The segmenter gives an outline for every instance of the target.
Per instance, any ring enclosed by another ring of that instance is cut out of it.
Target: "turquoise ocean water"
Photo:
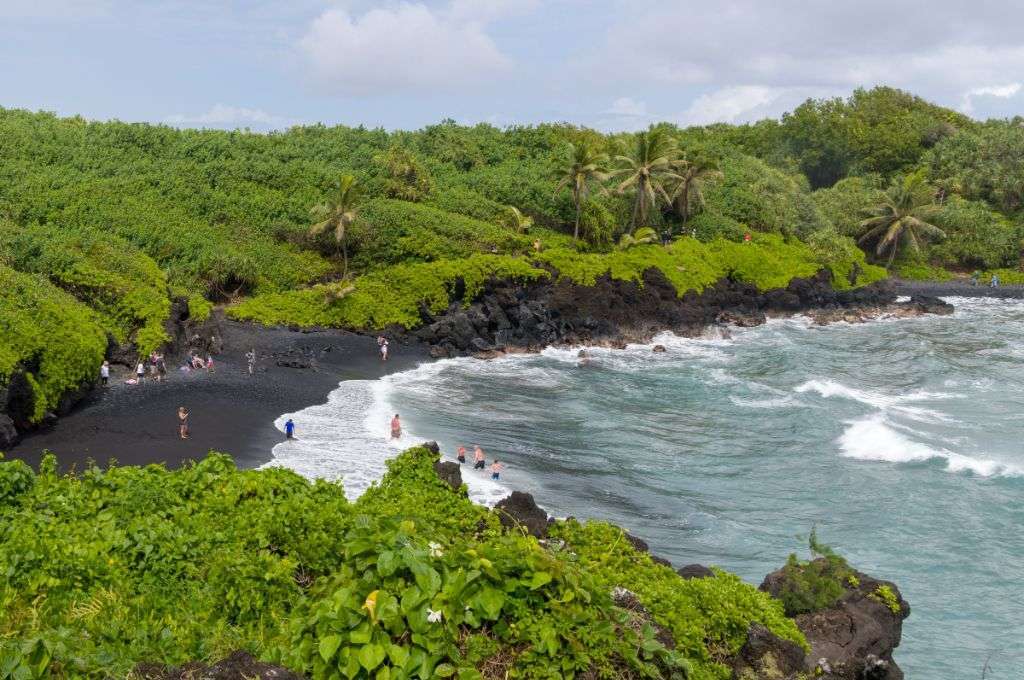
[[[954,299],[955,315],[818,327],[799,317],[693,340],[659,335],[668,352],[657,355],[648,344],[621,350],[592,350],[592,362],[580,367],[574,350],[556,350],[486,362],[469,359],[441,361],[380,380],[344,382],[326,403],[294,414],[304,438],[275,447],[274,460],[310,476],[341,477],[355,494],[381,474],[385,459],[406,445],[435,438],[450,458],[457,444],[478,444],[507,465],[500,485],[465,469],[473,497],[491,503],[512,488],[528,490],[554,515],[610,520],[648,540],[653,551],[679,565],[695,562],[719,565],[755,583],[805,546],[797,539],[812,527],[860,570],[896,582],[913,607],[896,657],[910,679],[939,680],[978,677],[990,658],[989,678],[1024,678],[1024,302]],[[400,443],[386,441],[387,418],[399,411],[408,432]]]

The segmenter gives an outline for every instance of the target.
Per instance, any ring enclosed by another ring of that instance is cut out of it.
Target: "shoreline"
[[[390,361],[380,362],[375,338],[348,331],[328,329],[294,330],[282,327],[263,327],[224,319],[220,330],[224,350],[215,356],[216,372],[195,371],[187,374],[175,368],[181,361],[174,361],[164,382],[126,385],[127,371],[112,372],[110,387],[97,387],[52,427],[24,434],[19,443],[5,452],[6,459],[20,459],[37,468],[45,450],[56,454],[61,470],[82,469],[90,459],[105,467],[112,458],[120,465],[164,464],[171,469],[204,457],[211,450],[230,454],[240,469],[254,468],[272,460],[272,447],[285,438],[273,423],[281,414],[323,403],[342,380],[375,379],[415,367],[430,357],[423,343],[392,338]],[[176,412],[181,404],[190,410],[190,439],[179,439]],[[255,347],[258,357],[255,375],[248,376],[245,353]]]
[[[983,284],[976,286],[958,281],[918,281],[893,278],[891,281],[895,292],[902,296],[911,296],[920,295],[943,298],[950,297],[983,298],[1012,299],[1024,299],[1024,285],[1006,285],[993,288]]]
[[[274,423],[282,415],[325,403],[332,392],[345,380],[374,380],[452,355],[435,351],[440,347],[411,331],[387,333],[392,343],[391,360],[381,362],[372,336],[339,329],[270,327],[218,318],[212,331],[221,338],[223,350],[215,356],[217,371],[185,373],[171,367],[163,384],[126,385],[127,370],[115,371],[109,388],[97,387],[51,427],[24,434],[20,442],[5,452],[8,458],[21,459],[36,468],[46,450],[55,454],[62,469],[82,469],[90,460],[102,466],[113,460],[122,465],[166,464],[171,469],[215,451],[230,454],[240,468],[254,468],[273,460],[272,448],[285,439]],[[614,323],[615,334],[566,333],[543,344],[491,346],[462,354],[483,360],[509,355],[537,353],[548,347],[624,347],[627,342],[647,344],[660,332],[672,332],[683,337],[695,337],[694,328],[759,325],[769,318],[826,312],[821,306],[794,301],[771,309],[745,306],[750,291],[742,290],[726,303],[718,290],[710,293],[712,307],[696,318],[674,319],[685,323],[669,323],[671,315],[644,324]],[[854,298],[845,310],[864,312],[856,321],[868,322],[906,304],[892,302],[897,295],[929,295],[937,289],[947,296],[962,296],[962,285],[894,281],[889,293],[874,293],[865,300]],[[190,438],[184,441],[178,436],[176,410],[183,405],[190,410]],[[975,296],[999,291],[1002,297],[1024,297],[1024,288],[989,289],[965,286]],[[245,353],[254,347],[258,356],[256,375],[247,375]],[[700,304],[704,296],[689,296],[675,299],[678,304]],[[799,300],[818,301],[814,294],[804,293]],[[807,281],[815,286],[831,288],[823,280]],[[840,316],[825,321],[845,320]]]

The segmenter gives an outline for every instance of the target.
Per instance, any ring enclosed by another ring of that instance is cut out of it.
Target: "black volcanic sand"
[[[993,288],[985,283],[980,283],[976,287],[966,280],[940,281],[914,281],[893,279],[894,290],[897,294],[906,296],[923,295],[935,297],[986,297],[1006,299],[1024,299],[1024,285],[1007,285]]]
[[[168,361],[168,377],[163,383],[123,384],[129,376],[127,368],[114,367],[109,388],[98,388],[52,428],[28,435],[6,455],[36,466],[46,449],[56,454],[62,469],[81,468],[91,459],[104,466],[112,459],[123,465],[162,463],[173,468],[190,459],[200,459],[212,450],[232,454],[239,467],[252,468],[270,460],[272,447],[284,437],[272,424],[279,415],[325,401],[329,392],[345,379],[375,379],[390,373],[409,369],[429,358],[425,345],[391,343],[391,360],[380,362],[375,338],[337,330],[301,332],[280,328],[267,328],[227,321],[223,325],[224,352],[214,357],[217,370],[185,373],[177,369],[184,361]],[[177,407],[189,408],[190,438],[182,441],[178,433]],[[291,360],[297,357],[312,358],[313,368],[279,367],[278,360]],[[245,353],[254,347],[259,357],[254,376],[247,373]]]

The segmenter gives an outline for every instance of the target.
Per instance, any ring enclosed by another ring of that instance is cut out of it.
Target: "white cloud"
[[[288,123],[287,119],[270,114],[262,110],[231,106],[218,103],[202,114],[192,115],[176,114],[165,118],[164,123],[181,126],[190,125],[205,127],[241,127],[253,124],[265,128],[282,127]]]
[[[458,23],[477,22],[487,24],[503,18],[525,14],[535,10],[540,4],[539,0],[452,0],[446,13],[449,20]]]
[[[1007,99],[1013,97],[1021,91],[1022,85],[1019,81],[1005,85],[977,87],[970,90],[965,93],[961,104],[961,110],[969,114],[974,112],[974,98],[983,96]]]
[[[464,86],[483,83],[507,71],[511,64],[484,30],[484,21],[499,15],[505,2],[484,3],[483,11],[470,9],[468,3],[456,2],[445,10],[435,11],[420,3],[402,3],[390,8],[372,9],[357,17],[343,9],[329,9],[315,19],[300,42],[300,48],[307,59],[315,79],[333,93],[353,95],[385,95],[403,91],[453,92]]]
[[[613,102],[611,107],[605,113],[617,116],[640,117],[646,117],[648,114],[646,102],[638,101],[630,97],[620,97]]]
[[[1012,82],[1024,73],[1024,45],[1019,38],[1019,27],[1024,21],[1024,3],[959,3],[952,0],[934,0],[924,12],[915,3],[872,0],[808,3],[804,0],[728,0],[711,8],[695,0],[685,0],[646,7],[644,12],[636,12],[634,3],[615,0],[605,39],[576,55],[574,78],[617,88],[670,90],[684,97],[695,87],[722,91],[694,103],[694,117],[713,109],[727,116],[733,107],[767,94],[763,91],[741,89],[759,86],[780,94],[776,102],[789,98],[787,92],[843,92],[881,84],[901,87],[949,106],[963,105],[965,94],[982,84]]]
[[[702,125],[718,122],[735,122],[740,119],[749,120],[753,112],[764,109],[781,97],[783,93],[780,89],[761,86],[736,86],[719,89],[699,96],[682,116],[682,123],[689,125]]]

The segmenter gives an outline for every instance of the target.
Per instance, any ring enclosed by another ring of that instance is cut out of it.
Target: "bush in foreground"
[[[513,677],[660,677],[727,678],[729,672],[722,662],[741,645],[751,621],[761,621],[779,635],[804,643],[779,603],[728,574],[689,583],[632,549],[619,529],[602,523],[558,525],[563,548],[546,547],[520,532],[503,532],[495,515],[452,490],[433,472],[434,452],[417,447],[392,460],[384,479],[355,502],[345,498],[341,484],[308,481],[285,469],[238,471],[228,457],[217,454],[173,472],[159,466],[90,468],[78,476],[59,476],[52,456],[34,473],[21,462],[0,463],[0,672],[6,677],[122,677],[137,663],[181,664],[186,661],[219,659],[238,648],[316,678]],[[633,588],[656,622],[676,635],[677,648],[670,651],[655,639],[652,625],[613,605],[612,587]]]

